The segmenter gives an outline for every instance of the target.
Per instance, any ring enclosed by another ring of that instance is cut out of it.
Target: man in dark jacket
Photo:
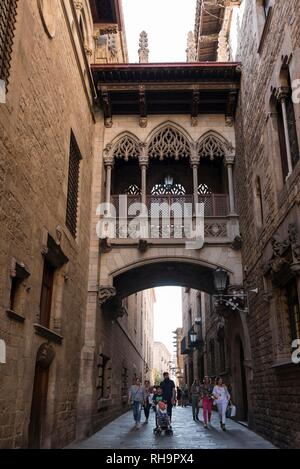
[[[163,374],[164,380],[160,383],[160,387],[162,388],[163,399],[167,404],[167,411],[171,422],[172,414],[172,406],[175,405],[176,401],[176,389],[174,381],[170,380],[168,371]]]

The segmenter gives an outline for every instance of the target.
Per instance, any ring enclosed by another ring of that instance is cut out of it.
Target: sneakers
[[[137,422],[135,426],[135,427],[137,430],[141,428],[141,423],[139,422]]]
[[[204,428],[207,429],[208,427],[208,425],[206,424],[204,424]]]

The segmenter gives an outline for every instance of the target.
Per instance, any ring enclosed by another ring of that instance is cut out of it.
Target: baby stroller
[[[170,423],[170,419],[168,414],[167,413],[167,405],[163,402],[162,401],[157,404],[156,409],[156,428],[154,428],[154,434],[158,436],[164,431],[165,431],[166,435],[170,435],[169,436],[173,435],[173,431]]]

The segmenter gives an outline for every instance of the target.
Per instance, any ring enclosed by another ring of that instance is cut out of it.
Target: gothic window
[[[66,224],[69,230],[74,237],[76,236],[77,226],[77,213],[78,203],[79,181],[80,160],[82,159],[79,148],[74,135],[71,131],[70,148],[69,165],[68,186],[67,203]]]
[[[287,301],[288,314],[290,327],[291,341],[300,338],[300,315],[299,300],[296,280],[294,278],[285,288],[285,293]]]
[[[17,263],[16,262],[14,270],[14,274],[11,278],[10,302],[9,310],[19,313],[22,306],[24,286],[24,281],[29,275],[29,274],[24,267]]]
[[[124,137],[118,141],[114,148],[113,153],[114,158],[118,159],[122,159],[125,161],[129,161],[129,159],[133,159],[136,158],[136,159],[140,156],[140,152],[138,144],[134,139],[129,136]]]
[[[201,141],[199,145],[198,153],[201,159],[202,158],[209,158],[212,162],[216,158],[221,158],[225,156],[224,146],[220,140],[216,137],[213,135],[209,135]]]
[[[158,158],[161,162],[166,158],[173,158],[178,161],[181,158],[186,158],[190,157],[190,148],[188,140],[178,131],[170,126],[164,128],[154,135],[149,145],[148,152],[149,158]]]
[[[288,71],[288,88],[289,90],[286,102],[287,117],[288,125],[289,140],[291,151],[293,169],[299,160],[299,147],[296,122],[294,105],[293,100],[293,93],[292,89],[290,73]]]
[[[6,0],[1,2],[0,21],[0,79],[5,81],[7,86],[8,82],[11,58],[12,46],[13,42],[15,25],[17,5],[17,0]]]
[[[198,195],[208,195],[212,194],[213,191],[212,190],[207,184],[200,184],[198,187]]]
[[[282,108],[282,104],[279,99],[277,103],[277,122],[278,134],[280,146],[280,153],[283,177],[284,182],[289,173],[287,151],[287,144],[290,148],[293,169],[299,160],[299,145],[297,133],[297,127],[294,107],[290,74],[288,70],[285,71],[287,82],[287,94],[285,98],[285,104],[287,117],[288,137],[288,143],[286,140],[284,122],[284,117]]]
[[[128,391],[128,369],[124,364],[122,367],[121,388],[121,393],[122,397],[127,397]]]
[[[110,358],[104,355],[105,354],[100,354],[98,360],[98,380],[97,384],[98,396],[98,400],[102,399],[106,399],[110,397],[111,385],[111,363]]]

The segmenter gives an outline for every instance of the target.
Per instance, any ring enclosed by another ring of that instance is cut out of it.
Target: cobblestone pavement
[[[261,449],[275,448],[272,444],[257,435],[246,427],[229,419],[226,426],[227,432],[221,431],[217,413],[214,413],[212,420],[212,425],[210,429],[205,429],[202,422],[194,422],[192,418],[192,412],[191,407],[173,409],[173,420],[172,424],[174,435],[168,436],[162,435],[158,437],[153,434],[153,430],[155,421],[154,417],[154,413],[151,412],[148,424],[143,423],[139,430],[134,430],[134,424],[131,412],[123,415],[108,425],[91,437],[81,442],[69,446],[68,448],[75,449],[95,449],[99,448],[112,449],[136,449],[140,448],[153,449]]]

